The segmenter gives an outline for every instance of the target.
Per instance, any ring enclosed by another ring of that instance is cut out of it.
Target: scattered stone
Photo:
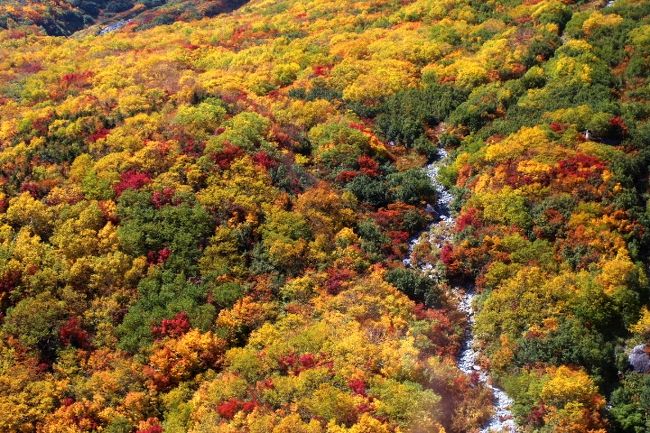
[[[650,348],[644,344],[641,344],[634,347],[631,352],[628,358],[630,364],[635,372],[644,373],[650,373]]]
[[[117,31],[131,22],[131,20],[121,20],[108,26],[102,29],[99,33],[99,35],[103,35]]]

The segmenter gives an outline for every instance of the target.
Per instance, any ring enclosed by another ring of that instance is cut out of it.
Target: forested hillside
[[[242,3],[186,1],[155,2],[83,1],[55,1],[0,4],[0,433],[455,433],[480,431],[493,412],[492,393],[475,374],[464,374],[456,364],[469,325],[453,287],[477,292],[475,333],[484,370],[515,400],[512,409],[520,432],[644,433],[650,430],[650,321],[648,169],[650,162],[650,1],[462,0],[253,0],[234,11],[213,17]],[[440,243],[430,205],[439,195],[422,167],[436,158],[441,147],[451,155],[439,178],[455,197],[453,236]],[[106,34],[69,34],[135,7],[133,23]],[[428,266],[405,266],[410,240],[425,231],[410,260]]]

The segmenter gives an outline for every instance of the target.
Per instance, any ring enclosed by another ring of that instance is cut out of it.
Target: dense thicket
[[[128,2],[53,2],[82,21],[3,2],[0,47],[0,432],[215,433],[369,433],[474,432],[491,415],[490,392],[455,366],[466,322],[449,287],[458,284],[478,290],[476,333],[484,355],[481,361],[515,400],[514,411],[523,432],[644,432],[650,428],[650,400],[644,360],[650,346],[647,185],[649,124],[650,2],[619,0],[612,4],[547,0],[440,0],[343,2],[316,0],[256,0],[230,14],[188,23],[174,21],[213,15],[194,1],[169,2],[112,34],[47,37],[30,25],[42,19],[86,25],[108,10],[132,8]],[[457,197],[452,241],[420,246],[412,259],[431,262],[436,278],[402,264],[409,239],[432,221],[424,206],[437,198],[422,168],[439,146],[453,154],[441,178]],[[634,348],[638,361],[632,369],[627,358]],[[76,26],[49,32],[67,35]]]

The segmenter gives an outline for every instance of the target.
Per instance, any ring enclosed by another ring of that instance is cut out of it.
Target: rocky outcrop
[[[628,360],[632,368],[635,372],[644,373],[650,373],[650,346],[643,344],[641,344],[634,347],[631,351],[628,357]]]

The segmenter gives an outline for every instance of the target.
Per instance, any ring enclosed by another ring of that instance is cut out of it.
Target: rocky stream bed
[[[489,374],[479,363],[479,355],[474,334],[475,315],[474,306],[475,293],[473,287],[452,287],[453,294],[458,298],[458,309],[467,316],[467,326],[465,330],[465,337],[457,361],[458,368],[467,375],[477,375],[479,382],[491,390],[493,397],[494,411],[493,415],[483,427],[481,433],[505,432],[512,433],[517,432],[517,426],[510,408],[513,402],[511,398],[502,390],[492,384],[492,380]],[[416,266],[426,272],[433,278],[437,278],[435,264],[420,261],[413,263],[412,254],[421,242],[429,242],[439,249],[445,243],[452,240],[454,220],[451,214],[450,207],[453,197],[450,193],[438,179],[440,168],[448,162],[448,153],[444,150],[439,148],[437,160],[425,167],[427,175],[436,191],[437,202],[433,204],[427,204],[427,211],[434,215],[434,222],[421,234],[413,238],[410,244],[408,254],[403,263],[408,266]]]

